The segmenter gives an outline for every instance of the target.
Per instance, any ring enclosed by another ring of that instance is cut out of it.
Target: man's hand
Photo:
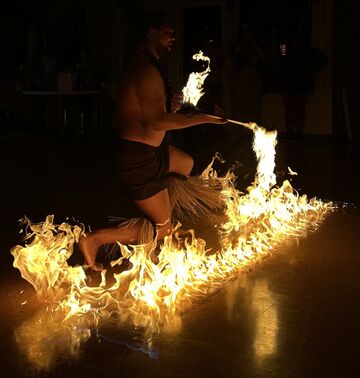
[[[176,113],[181,107],[183,102],[183,95],[181,94],[174,94],[172,98],[171,109],[172,113]]]
[[[208,115],[207,116],[209,119],[208,123],[220,124],[224,124],[228,123],[228,119],[224,117],[220,116]]]

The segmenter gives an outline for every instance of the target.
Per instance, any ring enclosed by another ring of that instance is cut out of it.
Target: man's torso
[[[146,103],[141,99],[147,96],[146,88],[143,84],[142,80],[145,76],[148,86],[150,84],[152,88],[159,96],[157,101],[162,102],[160,105],[165,111],[166,96],[164,83],[158,70],[140,50],[130,61],[124,75],[122,82],[120,86],[117,107],[117,117],[116,128],[118,135],[124,139],[141,142],[151,145],[156,146],[160,145],[166,132],[162,130],[155,130],[152,126],[151,121],[147,115],[149,109],[146,109]],[[150,81],[147,77],[151,77]]]

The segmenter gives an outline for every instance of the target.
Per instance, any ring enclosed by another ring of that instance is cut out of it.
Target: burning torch
[[[183,99],[183,103],[181,109],[183,112],[190,111],[196,111],[203,112],[201,109],[197,108],[197,104],[200,99],[204,93],[203,86],[205,80],[210,72],[210,58],[204,55],[202,51],[199,51],[199,53],[193,55],[193,59],[197,61],[202,61],[207,63],[207,66],[204,71],[198,72],[194,72],[190,73],[186,86],[182,89]],[[254,123],[247,123],[231,119],[227,119],[229,123],[236,124],[247,128],[253,130],[258,126]],[[215,118],[220,118],[219,116],[213,115],[208,115]]]

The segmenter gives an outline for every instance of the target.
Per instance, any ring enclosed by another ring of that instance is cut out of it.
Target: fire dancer
[[[171,232],[171,208],[167,183],[168,173],[175,173],[185,176],[189,175],[193,167],[193,157],[173,146],[169,145],[166,136],[168,130],[180,129],[204,123],[225,124],[227,119],[212,117],[205,114],[191,112],[186,114],[177,113],[180,107],[180,96],[172,96],[168,77],[166,71],[160,61],[162,54],[171,51],[175,40],[174,31],[162,13],[158,12],[146,13],[143,20],[138,20],[142,28],[140,37],[141,41],[138,48],[130,60],[125,70],[119,90],[117,109],[116,129],[119,137],[118,142],[118,161],[119,181],[132,198],[136,206],[152,223],[157,233],[158,241]],[[135,221],[131,226],[125,228],[113,227],[86,233],[80,240],[80,247],[85,257],[86,264],[95,271],[101,270],[101,265],[95,261],[98,249],[101,245],[119,242],[123,244],[137,244],[142,224]]]

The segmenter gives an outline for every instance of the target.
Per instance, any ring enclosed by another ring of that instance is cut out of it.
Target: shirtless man
[[[129,193],[138,209],[156,226],[159,241],[171,232],[171,212],[167,182],[167,174],[172,172],[188,176],[193,168],[193,161],[192,157],[179,149],[167,144],[166,131],[184,128],[205,123],[224,124],[227,120],[203,114],[193,113],[184,115],[175,112],[179,109],[179,104],[176,100],[172,102],[173,108],[169,110],[169,90],[167,81],[158,58],[165,52],[170,51],[175,40],[173,28],[162,18],[156,17],[146,25],[144,39],[140,47],[129,62],[119,89],[116,129],[119,137],[119,147],[118,166],[120,181],[122,185]],[[125,244],[136,244],[142,224],[138,223],[132,227],[124,229],[117,227],[102,229],[87,233],[80,240],[80,247],[85,257],[86,264],[95,271],[101,270],[101,265],[95,261],[98,249],[104,244],[110,244],[118,242]]]

